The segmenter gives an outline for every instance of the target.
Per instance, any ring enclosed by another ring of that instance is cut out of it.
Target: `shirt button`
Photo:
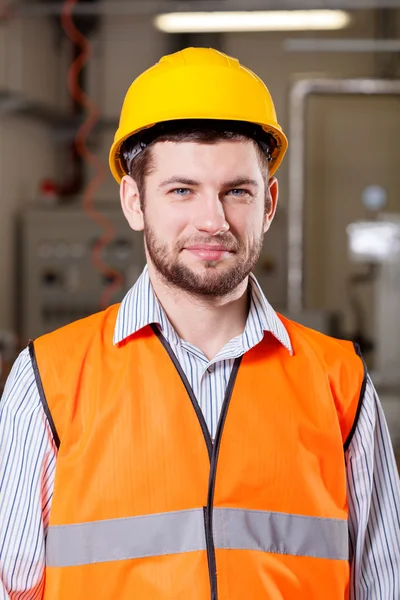
[[[208,373],[212,373],[214,370],[214,365],[210,365],[207,369]]]

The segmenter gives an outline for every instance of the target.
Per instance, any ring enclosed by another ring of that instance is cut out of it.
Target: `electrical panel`
[[[117,271],[119,285],[109,299],[111,304],[120,301],[139,276],[145,264],[145,258],[142,234],[131,230],[119,206],[101,206],[97,211],[106,227],[109,241],[99,255],[102,264],[108,266],[105,270],[94,263],[94,249],[104,234],[102,227],[92,220],[80,207],[57,207],[45,209],[28,209],[19,216],[19,289],[18,326],[22,343],[73,321],[101,310],[101,299],[106,291],[114,284]]]

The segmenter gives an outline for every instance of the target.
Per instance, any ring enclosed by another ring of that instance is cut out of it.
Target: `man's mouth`
[[[204,260],[209,261],[216,261],[221,259],[225,255],[233,252],[223,245],[197,244],[194,245],[186,246],[183,249],[189,252]]]

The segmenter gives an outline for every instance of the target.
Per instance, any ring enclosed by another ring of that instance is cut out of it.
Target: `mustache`
[[[191,237],[177,243],[177,249],[180,250],[187,246],[204,245],[213,245],[218,246],[222,245],[229,251],[236,251],[240,248],[240,244],[236,238],[230,233],[225,233],[227,234],[222,234],[217,237],[211,237],[197,236]]]

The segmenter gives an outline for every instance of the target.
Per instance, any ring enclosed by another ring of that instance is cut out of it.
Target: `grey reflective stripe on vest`
[[[46,565],[61,567],[129,559],[168,554],[174,554],[206,549],[203,509],[180,511],[126,518],[60,526],[49,526],[46,544]]]
[[[214,539],[216,548],[223,548],[255,550],[279,554],[285,554],[339,560],[348,560],[349,556],[348,543],[348,528],[347,521],[336,519],[321,518],[273,512],[238,509],[216,509],[214,519]]]
[[[46,563],[48,567],[63,567],[197,551],[206,550],[204,518],[203,509],[190,510],[78,524],[49,527],[46,544]],[[280,554],[286,554],[338,560],[348,560],[348,528],[347,521],[263,511],[218,508],[214,510],[214,541],[216,549],[229,549],[252,550]]]

